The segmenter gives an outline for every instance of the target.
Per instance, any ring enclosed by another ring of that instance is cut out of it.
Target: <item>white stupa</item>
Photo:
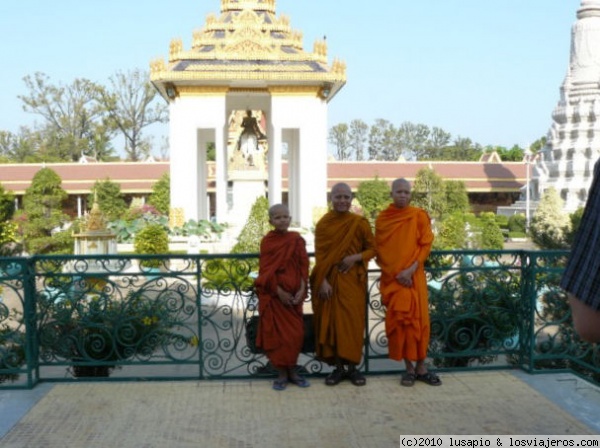
[[[558,191],[565,202],[565,211],[572,212],[584,205],[592,178],[594,165],[600,154],[600,0],[583,0],[577,12],[577,19],[572,28],[571,39],[570,62],[566,76],[560,90],[560,99],[552,115],[553,122],[549,132],[547,144],[535,162],[531,189],[534,200],[538,200],[547,188],[553,187]]]

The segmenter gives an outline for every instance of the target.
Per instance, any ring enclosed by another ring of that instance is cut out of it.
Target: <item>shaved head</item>
[[[332,206],[334,211],[342,213],[348,212],[350,209],[352,201],[352,193],[351,189],[349,185],[345,183],[337,183],[332,187],[331,194],[331,200]]]
[[[287,206],[284,204],[275,204],[269,208],[269,217],[273,217],[277,212],[284,212],[289,215],[289,210]]]
[[[391,195],[394,205],[399,208],[403,208],[407,207],[410,203],[411,197],[411,185],[406,179],[402,178],[398,178],[392,182],[391,189]]]
[[[345,183],[337,183],[332,187],[331,192],[332,195],[337,192],[344,191],[351,192],[351,189],[349,185]]]
[[[411,190],[411,186],[409,182],[404,178],[398,178],[393,181],[391,187],[392,192],[402,186],[403,187],[408,187],[408,190]]]

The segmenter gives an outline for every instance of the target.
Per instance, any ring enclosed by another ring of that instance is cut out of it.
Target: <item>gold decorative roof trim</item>
[[[345,75],[333,72],[321,72],[317,73],[311,72],[283,72],[279,73],[267,72],[250,72],[246,70],[238,72],[231,71],[199,72],[171,72],[167,71],[151,72],[151,81],[179,82],[184,81],[237,81],[241,80],[246,81],[273,81],[288,82],[292,81],[344,83],[346,79]]]
[[[271,13],[275,13],[275,0],[264,0],[260,1],[254,0],[221,0],[221,12],[227,12],[242,9],[246,9],[261,10],[266,11]]]
[[[222,96],[227,94],[230,89],[226,86],[177,86],[176,89],[180,96],[195,96],[199,95],[208,96]]]
[[[318,96],[321,90],[319,86],[269,86],[268,91],[274,96],[288,96],[286,95],[294,96],[303,95]]]
[[[267,71],[280,72],[314,72],[313,67],[306,64],[290,66],[285,66],[274,64],[259,64],[234,66],[227,64],[216,64],[212,65],[206,64],[191,64],[186,67],[185,71],[204,71],[231,72],[263,72]]]
[[[327,65],[327,58],[326,54],[314,53],[290,53],[286,52],[281,49],[273,50],[269,48],[263,47],[251,41],[243,41],[235,49],[235,51],[231,48],[226,51],[217,50],[209,53],[201,53],[194,51],[179,51],[175,53],[170,53],[169,58],[169,62],[173,63],[179,61],[190,60],[194,61],[199,60],[233,61],[266,60],[292,62],[307,62],[312,61]]]

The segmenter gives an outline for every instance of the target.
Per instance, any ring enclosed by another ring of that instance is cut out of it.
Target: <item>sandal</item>
[[[296,385],[297,386],[302,388],[306,388],[310,386],[310,382],[304,378],[300,376],[298,376],[294,378],[289,378],[289,382]]]
[[[366,379],[361,373],[359,370],[353,369],[347,376],[353,385],[358,386],[362,386],[366,385]]]
[[[282,391],[286,389],[288,382],[285,380],[275,380],[272,386],[273,390],[280,391]]]
[[[342,368],[337,368],[327,376],[325,380],[325,384],[329,386],[333,386],[339,384],[345,377],[345,372]]]
[[[424,382],[432,386],[438,386],[442,384],[441,380],[439,378],[435,373],[431,372],[428,372],[424,374],[417,374],[416,376],[416,380]]]
[[[400,382],[402,386],[410,387],[414,385],[416,378],[417,380],[417,375],[413,372],[405,372],[402,376]]]

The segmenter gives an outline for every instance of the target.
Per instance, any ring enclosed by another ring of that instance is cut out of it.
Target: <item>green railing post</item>
[[[535,308],[536,304],[535,271],[536,257],[533,252],[522,252],[520,256],[521,258],[521,274],[522,278],[521,285],[521,295],[522,299],[520,307],[523,317],[520,330],[519,365],[523,365],[525,360],[527,360],[527,370],[531,372],[534,370],[535,327]]]
[[[36,384],[39,377],[39,347],[37,339],[37,323],[36,312],[37,306],[35,280],[35,267],[36,257],[31,257],[22,260],[22,270],[21,268],[23,287],[23,315],[26,334],[26,354],[27,376],[27,387],[31,388]],[[34,382],[34,371],[36,380]]]

